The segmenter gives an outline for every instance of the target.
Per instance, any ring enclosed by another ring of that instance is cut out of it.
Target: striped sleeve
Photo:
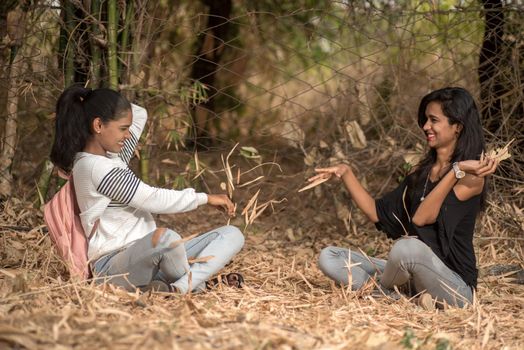
[[[119,154],[119,158],[120,157],[124,163],[128,164],[132,158],[134,154],[135,149],[138,143],[146,122],[147,120],[147,112],[144,108],[137,105],[132,104],[132,112],[133,120],[130,129],[131,138],[124,140],[124,146]]]
[[[109,163],[99,162],[99,166],[95,168],[94,182],[97,192],[111,199],[111,203],[110,207],[120,207],[124,205],[147,211],[153,214],[178,213],[195,209],[200,205],[207,203],[207,195],[204,193],[197,193],[194,189],[189,188],[179,191],[175,190],[158,188],[150,186],[141,181],[129,168],[123,168],[116,166],[108,167]]]
[[[115,201],[125,204],[129,204],[137,191],[140,181],[129,168],[124,169],[115,167],[108,172],[103,178],[97,188],[97,191]]]

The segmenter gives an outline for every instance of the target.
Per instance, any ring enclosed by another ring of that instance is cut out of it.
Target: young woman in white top
[[[88,258],[94,276],[107,276],[110,283],[132,290],[139,289],[146,290],[153,287],[162,291],[174,291],[184,293],[203,290],[211,276],[215,275],[239,252],[244,243],[244,236],[236,227],[226,226],[218,228],[183,243],[178,241],[182,238],[174,231],[156,226],[152,214],[175,213],[190,211],[205,203],[224,208],[229,215],[234,215],[234,205],[226,195],[198,193],[190,188],[181,191],[152,187],[139,180],[128,166],[147,119],[147,113],[144,108],[131,104],[118,92],[108,89],[87,89],[80,86],[72,86],[64,91],[57,102],[56,111],[56,132],[51,154],[52,162],[63,171],[72,175],[83,227],[88,237]],[[232,273],[222,279],[228,285],[240,287],[243,280],[240,274]],[[200,261],[189,265],[188,258],[205,258]]]

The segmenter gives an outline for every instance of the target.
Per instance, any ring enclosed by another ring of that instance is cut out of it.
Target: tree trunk
[[[483,116],[484,125],[487,131],[496,134],[501,124],[500,122],[502,115],[502,97],[505,93],[505,89],[501,81],[502,77],[500,70],[502,66],[504,51],[503,43],[504,27],[504,16],[502,0],[482,0],[484,10],[485,20],[484,38],[480,53],[478,71],[480,86],[480,103]]]
[[[209,7],[209,11],[206,28],[198,37],[196,54],[192,68],[190,78],[192,82],[198,82],[207,88],[207,99],[198,101],[191,107],[193,125],[190,134],[192,139],[188,140],[188,146],[198,147],[207,146],[211,144],[209,129],[210,120],[214,111],[214,97],[218,91],[215,81],[217,72],[220,68],[220,60],[224,51],[226,42],[228,37],[230,24],[229,20],[232,12],[232,0],[203,0],[203,3]]]
[[[12,193],[12,184],[13,180],[12,173],[12,162],[15,154],[17,137],[18,107],[18,93],[22,78],[24,59],[18,54],[21,50],[26,26],[28,6],[24,5],[15,10],[18,13],[11,13],[12,16],[8,17],[8,34],[11,39],[11,45],[10,58],[6,76],[7,88],[7,106],[6,110],[7,114],[1,146],[0,159],[0,197],[9,197]]]
[[[7,1],[0,1],[0,100],[0,109],[4,109],[7,103],[7,95],[9,79],[7,78],[8,74],[8,61],[11,51],[11,45],[7,30],[8,22],[8,13],[15,9],[18,4],[18,0],[9,0]],[[5,123],[5,119],[4,113],[0,113],[0,130],[3,130]],[[2,147],[2,138],[0,138],[0,151]],[[3,136],[1,132],[0,136]]]
[[[8,13],[15,9],[18,4],[18,0],[5,0],[0,3],[0,80],[4,83],[7,70],[4,74],[4,68],[7,67],[6,61],[10,55],[10,46],[7,27],[8,27]],[[1,86],[2,90],[7,91],[7,87],[4,84]]]

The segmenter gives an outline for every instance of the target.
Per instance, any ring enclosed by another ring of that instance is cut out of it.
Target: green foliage
[[[187,106],[192,105],[197,105],[208,101],[208,92],[209,88],[196,79],[191,85],[185,85],[181,86],[178,92],[179,99]]]
[[[375,256],[377,253],[377,248],[375,247],[368,247],[366,250],[366,254],[369,256]]]
[[[207,165],[203,162],[199,160],[197,154],[187,162],[184,171],[177,174],[174,179],[172,184],[172,188],[179,190],[190,187],[194,188],[198,191],[202,189],[201,177],[207,170]]]
[[[247,159],[254,160],[258,163],[260,164],[262,160],[262,158],[257,149],[253,147],[246,146],[242,146],[240,149],[240,155]]]
[[[184,141],[184,137],[179,131],[175,130],[171,130],[167,132],[166,140],[167,142],[167,149],[170,149],[171,145],[174,145],[175,149],[178,150],[180,145],[182,145],[183,147]]]
[[[408,328],[405,331],[400,343],[405,349],[415,349],[426,348],[426,346],[431,337],[424,339],[418,339],[412,329]],[[435,350],[452,350],[452,346],[449,340],[445,338],[437,338],[435,345]]]
[[[420,344],[420,340],[417,338],[412,329],[408,328],[405,331],[400,343],[404,348],[409,349],[416,349]]]
[[[185,188],[187,188],[186,182],[186,178],[184,175],[180,174],[176,176],[173,182],[172,188],[177,190],[181,190]]]
[[[405,162],[401,165],[401,170],[402,174],[397,178],[397,180],[400,184],[403,181],[413,168],[413,166],[411,163]]]
[[[452,350],[453,348],[448,339],[441,338],[437,340],[435,350]]]

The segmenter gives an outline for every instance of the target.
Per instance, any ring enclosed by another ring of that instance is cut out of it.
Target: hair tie
[[[83,93],[79,96],[80,102],[83,102],[89,97],[93,90],[88,88],[84,88],[84,89]]]

